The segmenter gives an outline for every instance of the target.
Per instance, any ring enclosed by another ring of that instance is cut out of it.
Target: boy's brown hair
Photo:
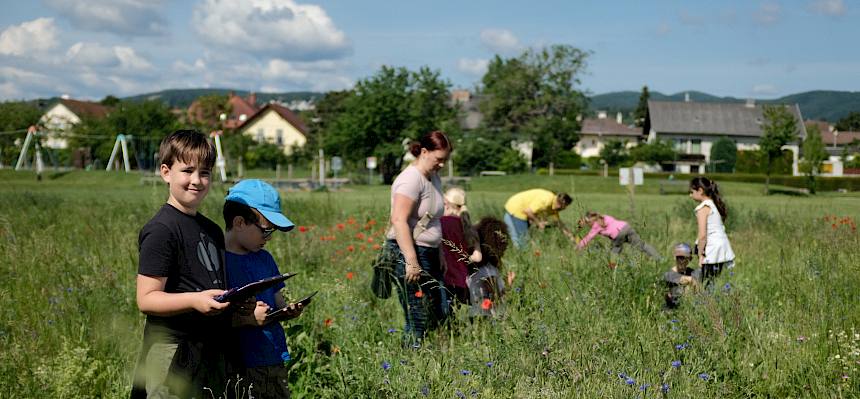
[[[475,227],[480,243],[483,259],[481,263],[489,263],[501,269],[502,265],[501,259],[508,247],[510,241],[510,237],[505,223],[498,219],[493,217],[483,217]]]
[[[193,164],[210,169],[214,168],[216,157],[215,150],[204,134],[196,130],[177,130],[163,139],[160,145],[158,155],[159,161],[159,165],[163,164],[171,167],[176,160],[189,164]]]

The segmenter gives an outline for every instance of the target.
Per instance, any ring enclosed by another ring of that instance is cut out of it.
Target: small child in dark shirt
[[[669,271],[664,274],[664,279],[668,289],[665,299],[667,308],[676,308],[680,303],[680,299],[688,289],[695,286],[697,282],[697,277],[699,270],[694,270],[688,267],[692,259],[692,253],[690,245],[686,243],[677,243],[673,249],[675,264]]]
[[[491,217],[483,217],[475,227],[480,245],[482,256],[481,260],[473,264],[474,268],[467,278],[466,283],[469,289],[471,306],[470,315],[499,316],[502,312],[501,299],[505,292],[505,284],[500,272],[502,265],[502,257],[509,246],[510,238],[507,227],[501,220]],[[508,280],[513,281],[514,273],[508,273]]]

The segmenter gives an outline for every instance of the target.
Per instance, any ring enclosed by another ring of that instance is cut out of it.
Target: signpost
[[[341,169],[342,171],[342,158],[338,156],[334,156],[331,160],[331,168],[334,174],[334,178],[337,179],[337,174]]]
[[[635,206],[634,202],[635,190],[635,185],[644,185],[644,169],[635,167],[633,168],[619,168],[619,184],[623,186],[627,185],[630,201],[631,217],[635,216]]]
[[[368,185],[372,184],[373,176],[373,170],[376,169],[377,165],[377,158],[372,156],[373,157],[367,157],[366,160],[366,166],[369,171],[369,176]]]

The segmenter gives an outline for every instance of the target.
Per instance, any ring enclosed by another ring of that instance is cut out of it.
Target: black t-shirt
[[[226,289],[224,265],[224,236],[219,226],[198,212],[194,217],[186,214],[166,203],[141,230],[139,236],[139,274],[154,277],[167,277],[164,291],[168,293],[196,292],[211,289]],[[228,319],[223,316],[207,316],[195,311],[174,316],[147,316],[147,329],[163,327],[166,333],[175,338],[184,338],[190,335],[200,338],[217,338],[211,333],[229,327]]]

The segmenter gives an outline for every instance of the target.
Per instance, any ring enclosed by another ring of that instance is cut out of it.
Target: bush
[[[766,173],[766,160],[759,151],[738,151],[737,156],[736,171],[739,173]],[[782,157],[774,160],[772,175],[788,174],[792,173],[793,156],[792,151],[783,151]]]
[[[736,145],[734,142],[725,137],[722,137],[715,142],[711,148],[710,158],[714,168],[712,170],[718,173],[730,173],[734,171],[738,158],[738,153]]]

